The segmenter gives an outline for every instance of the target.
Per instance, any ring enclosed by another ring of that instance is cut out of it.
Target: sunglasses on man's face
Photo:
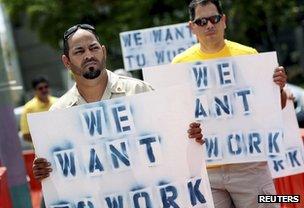
[[[64,34],[64,40],[68,40],[70,36],[74,33],[80,28],[86,30],[90,30],[94,32],[95,32],[95,28],[92,26],[88,24],[77,24],[79,25],[75,25],[68,29]]]
[[[204,26],[208,24],[208,20],[209,21],[213,24],[217,24],[219,21],[220,23],[220,21],[222,17],[222,15],[214,15],[214,16],[199,18],[193,21],[196,25],[200,26]]]
[[[49,88],[49,86],[47,85],[43,86],[42,86],[35,88],[40,91],[41,91]]]

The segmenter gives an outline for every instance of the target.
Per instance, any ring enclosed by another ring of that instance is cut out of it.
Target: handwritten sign
[[[211,165],[249,162],[260,161],[266,161],[268,157],[281,155],[285,153],[283,134],[283,127],[279,88],[272,80],[274,69],[278,65],[275,53],[266,53],[258,55],[233,57],[201,62],[158,66],[158,67],[143,68],[144,77],[155,89],[161,89],[170,86],[186,83],[192,83],[192,92],[196,93],[196,97],[192,101],[195,107],[191,110],[197,121],[202,121],[206,143],[205,148],[205,156],[207,163]]]
[[[304,173],[304,146],[301,138],[299,129],[294,108],[292,100],[289,100],[286,107],[283,110],[284,132],[284,142],[285,152],[279,155],[273,156],[269,158],[268,163],[273,177],[275,178],[287,176],[295,174]]]
[[[120,33],[120,40],[122,49],[124,64],[125,69],[129,71],[143,68],[144,67],[166,64],[170,63],[174,57],[178,54],[182,52],[197,42],[196,37],[194,36],[189,28],[187,23],[183,23],[179,24],[169,25],[167,26],[155,27],[147,29],[137,30]]]
[[[189,92],[191,88],[186,86],[175,87],[159,92],[153,92],[78,106],[63,110],[33,114],[29,116],[30,128],[37,156],[46,158],[52,164],[53,170],[49,178],[43,181],[43,190],[47,207],[58,208],[68,207],[113,208],[131,207],[136,208],[167,207],[213,207],[213,203],[206,168],[203,159],[202,146],[187,138],[187,130],[189,125],[194,119],[192,112],[185,110],[192,105],[193,96]],[[174,92],[182,94],[182,98]]]

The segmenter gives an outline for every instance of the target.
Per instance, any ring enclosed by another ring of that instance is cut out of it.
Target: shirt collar
[[[107,72],[108,80],[106,88],[102,97],[101,100],[106,100],[111,98],[112,96],[112,94],[118,94],[127,92],[122,82],[119,81],[120,77],[114,73],[108,70],[106,70]],[[75,83],[71,89],[70,90],[71,101],[68,107],[70,107],[87,103],[83,97],[80,94]]]
[[[43,102],[38,98],[39,97],[35,95],[34,98],[35,102],[39,105],[42,106],[49,105],[50,104],[51,98],[52,97],[48,96],[48,102]]]

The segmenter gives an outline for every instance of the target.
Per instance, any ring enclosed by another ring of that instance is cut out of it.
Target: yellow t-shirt
[[[175,57],[172,61],[172,63],[176,63],[191,62],[201,60],[212,59],[226,57],[234,56],[243,55],[257,54],[258,52],[253,48],[246,46],[242,45],[238,43],[227,40],[225,40],[225,44],[224,48],[219,51],[215,53],[205,53],[200,50],[200,44],[198,43],[188,49]]]
[[[47,103],[45,103],[41,101],[35,96],[35,97],[25,104],[24,107],[23,111],[21,115],[20,122],[20,127],[22,134],[27,134],[29,133],[29,129],[26,115],[29,113],[33,113],[38,112],[48,111],[52,104],[53,105],[57,99],[56,97],[50,96],[49,97],[49,102]]]

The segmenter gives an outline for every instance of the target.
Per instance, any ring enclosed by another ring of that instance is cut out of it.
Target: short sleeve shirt
[[[201,60],[214,59],[218,58],[235,56],[244,55],[257,54],[258,52],[254,48],[243,45],[232,41],[226,40],[225,41],[225,46],[219,51],[215,53],[208,53],[202,52],[200,48],[200,44],[198,43],[194,45],[185,51],[178,55],[173,59],[172,63],[178,63],[191,62]]]
[[[57,98],[52,96],[49,96],[48,100],[50,101],[46,103],[40,101],[36,96],[24,105],[23,111],[20,118],[20,127],[22,134],[28,134],[29,132],[29,128],[27,120],[27,114],[30,113],[34,113],[39,112],[48,111],[52,105],[56,102]]]

